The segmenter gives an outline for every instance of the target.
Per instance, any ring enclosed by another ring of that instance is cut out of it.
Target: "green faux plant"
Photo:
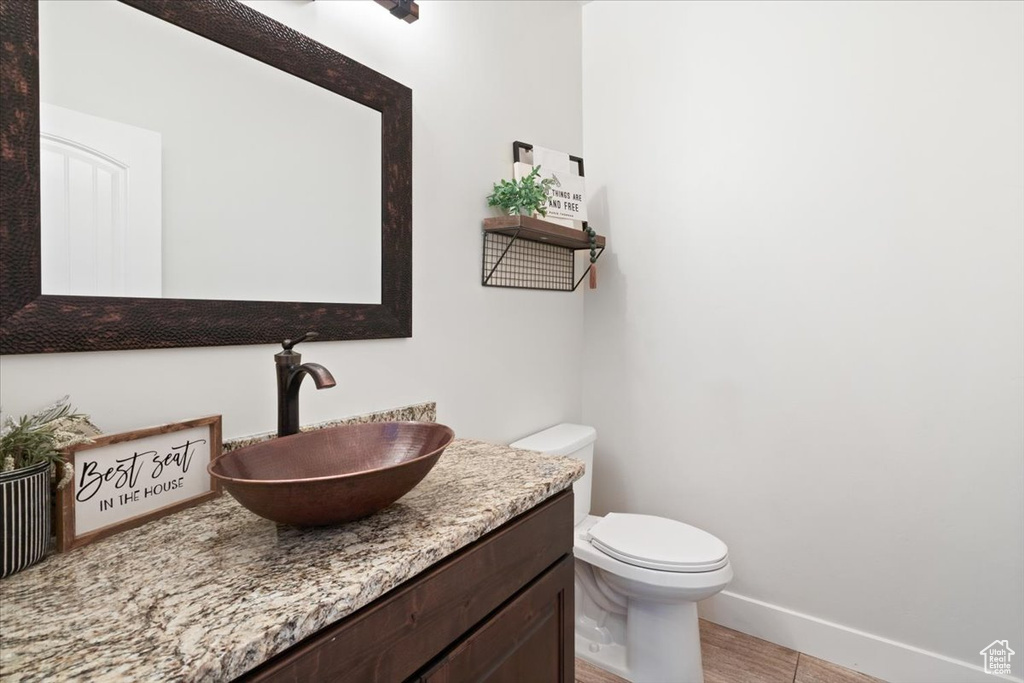
[[[96,431],[87,416],[73,411],[67,395],[54,403],[31,415],[24,415],[18,418],[8,416],[3,419],[0,429],[0,471],[5,472],[28,467],[44,462],[50,462],[52,471],[60,464],[66,463],[60,451],[72,446],[93,441],[88,435]],[[65,480],[70,473],[70,467],[63,467]]]
[[[540,166],[536,166],[524,177],[518,181],[514,180],[502,180],[494,184],[493,191],[487,198],[489,206],[497,206],[510,215],[524,215],[529,216],[535,213],[546,216],[547,193],[556,181],[551,178],[538,180],[540,170]]]

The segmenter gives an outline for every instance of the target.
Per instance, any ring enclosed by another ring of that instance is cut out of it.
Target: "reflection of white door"
[[[42,294],[62,295],[161,297],[161,137],[159,133],[43,103],[41,107],[41,236]]]

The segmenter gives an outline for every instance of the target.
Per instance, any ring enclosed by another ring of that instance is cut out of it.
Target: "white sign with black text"
[[[64,540],[62,548],[76,546],[88,541],[77,542],[84,536],[112,533],[139,523],[201,502],[217,492],[206,466],[220,453],[220,416],[121,434],[97,437],[92,444],[79,445],[66,455],[73,469],[73,480],[63,493],[63,528],[71,532]]]
[[[535,146],[532,150],[532,164],[515,163],[514,177],[518,179],[529,173],[533,167],[540,167],[540,178],[545,179],[552,178],[555,182],[548,193],[547,212],[546,219],[564,219],[556,222],[567,224],[562,221],[587,221],[584,177],[574,174],[571,169],[574,164],[567,153]]]

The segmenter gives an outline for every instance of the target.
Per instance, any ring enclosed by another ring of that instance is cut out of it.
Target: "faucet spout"
[[[309,333],[296,341],[286,340],[283,345],[284,350],[274,356],[277,367],[278,401],[278,436],[285,436],[298,433],[300,424],[299,417],[299,392],[302,381],[306,375],[311,376],[318,390],[336,386],[336,381],[331,373],[322,365],[315,363],[301,364],[301,355],[290,348],[295,344],[313,335]]]
[[[309,375],[313,380],[318,390],[336,386],[336,380],[327,368],[317,363],[308,363],[300,365],[293,376],[293,380],[297,385],[301,381],[301,377],[296,378],[299,374],[304,373]]]

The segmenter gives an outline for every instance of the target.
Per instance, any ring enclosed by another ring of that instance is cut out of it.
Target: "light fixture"
[[[380,5],[389,10],[392,15],[411,24],[419,18],[419,11],[418,4],[412,0],[374,0]]]

